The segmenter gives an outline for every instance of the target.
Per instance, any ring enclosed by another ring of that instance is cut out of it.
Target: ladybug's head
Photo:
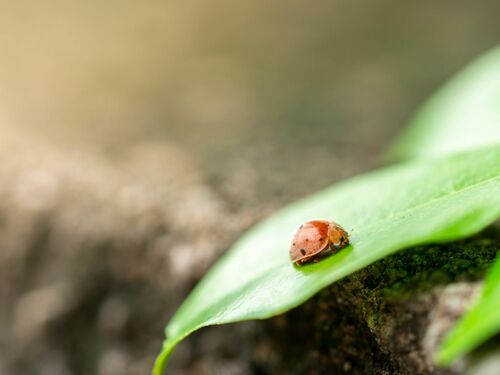
[[[347,232],[339,225],[333,222],[332,222],[329,229],[329,233],[330,243],[334,245],[335,247],[340,249],[346,247],[349,243],[349,236]]]
[[[340,235],[340,247],[344,247],[348,245],[349,243],[349,241],[347,233]]]

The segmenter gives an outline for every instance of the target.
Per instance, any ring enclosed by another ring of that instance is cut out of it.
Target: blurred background
[[[499,43],[498,1],[399,2],[395,1],[251,1],[124,1],[92,2],[34,1],[0,2],[0,374],[148,374],[163,339],[163,326],[199,278],[245,229],[286,203],[348,177],[380,165],[380,157],[421,102],[472,58]],[[169,368],[175,374],[238,374],[271,373],[265,362],[270,357],[255,350],[260,336],[257,322],[205,331],[181,344]]]

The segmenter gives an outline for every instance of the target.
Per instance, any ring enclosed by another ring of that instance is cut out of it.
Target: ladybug
[[[318,262],[324,255],[332,254],[349,245],[349,235],[341,226],[334,222],[323,220],[314,220],[307,222],[300,226],[293,239],[290,249],[290,255],[291,259],[296,265],[300,266],[309,261]]]

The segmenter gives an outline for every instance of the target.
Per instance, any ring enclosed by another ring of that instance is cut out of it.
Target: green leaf
[[[393,147],[389,153],[389,158],[402,160],[439,157],[488,145],[500,143],[500,46],[477,59],[444,86],[426,102],[413,118],[409,126],[403,133],[400,139]]]
[[[160,375],[174,346],[190,333],[204,326],[254,319],[263,319],[282,313],[302,303],[324,287],[398,250],[419,244],[454,240],[481,230],[500,215],[500,147],[496,146],[454,156],[431,163],[418,162],[388,168],[349,180],[286,207],[249,231],[210,271],[198,285],[171,320],[166,329],[167,339],[155,365],[154,374]],[[291,264],[288,253],[292,235],[302,222],[315,218],[335,220],[347,230],[352,230],[351,245],[335,255],[316,263],[299,268]]]
[[[460,356],[470,351],[475,348],[480,344],[500,331],[500,259],[499,257],[487,276],[482,294],[479,300],[468,312],[454,328],[447,337],[439,351],[437,357],[437,362],[441,365],[448,365]]]

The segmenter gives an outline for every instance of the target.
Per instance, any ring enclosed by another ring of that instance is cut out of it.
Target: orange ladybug
[[[300,226],[293,239],[290,249],[290,254],[291,260],[300,266],[309,261],[318,262],[324,255],[332,254],[349,245],[349,235],[341,226],[334,222],[323,220],[315,220],[307,222]]]

